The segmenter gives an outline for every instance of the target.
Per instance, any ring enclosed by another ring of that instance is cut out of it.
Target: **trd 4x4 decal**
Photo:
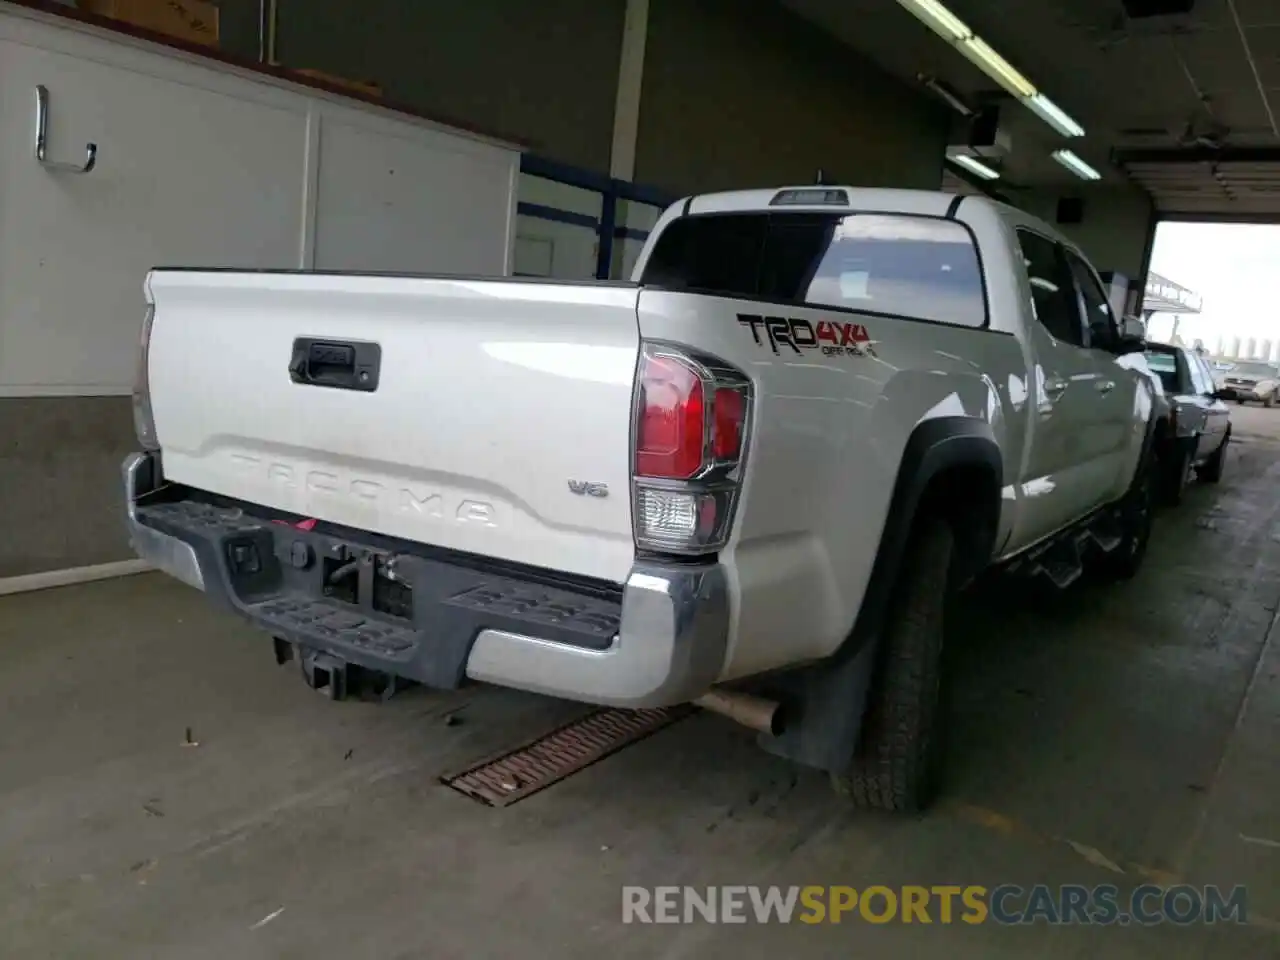
[[[774,354],[779,354],[782,348],[789,348],[799,355],[805,350],[820,349],[823,356],[876,356],[874,347],[877,342],[870,339],[867,328],[861,324],[820,320],[816,325],[807,320],[746,314],[739,314],[737,318],[739,323],[749,327],[757,346],[767,341]]]

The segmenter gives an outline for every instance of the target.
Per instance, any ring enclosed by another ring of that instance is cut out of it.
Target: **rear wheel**
[[[1203,481],[1209,483],[1216,483],[1220,481],[1224,468],[1228,445],[1230,441],[1230,431],[1228,431],[1219,447],[1209,459],[1197,469],[1197,475]]]
[[[833,787],[856,807],[896,811],[918,810],[928,805],[938,788],[942,753],[938,720],[942,698],[941,670],[945,612],[952,593],[951,572],[955,538],[951,526],[939,518],[925,518],[914,529],[888,610],[859,744],[847,769],[832,774]]]

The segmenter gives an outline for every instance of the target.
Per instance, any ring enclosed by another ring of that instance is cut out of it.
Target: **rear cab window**
[[[1208,388],[1207,392],[1212,395],[1217,391],[1218,387],[1213,368],[1203,356],[1197,355],[1196,359],[1201,368],[1203,378]]]
[[[1166,392],[1172,394],[1182,393],[1176,355],[1172,352],[1155,350],[1146,350],[1145,357],[1149,369],[1158,376]]]
[[[852,311],[973,328],[987,326],[987,308],[980,262],[972,233],[960,222],[910,214],[773,212],[690,215],[671,222],[659,236],[639,282],[666,289]]]

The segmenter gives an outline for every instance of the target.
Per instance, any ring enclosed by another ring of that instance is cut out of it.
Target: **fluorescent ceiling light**
[[[1066,149],[1053,152],[1052,156],[1060,164],[1082,179],[1092,181],[1101,180],[1101,174],[1071,151]]]
[[[989,76],[1016,97],[1025,99],[1036,95],[1036,88],[981,38],[973,36],[960,43],[959,48],[962,53]]]
[[[937,0],[899,0],[900,4],[907,9],[927,26],[950,43],[957,43],[974,35],[971,29]]]
[[[946,157],[949,161],[986,180],[998,179],[999,173],[976,159],[964,154],[956,154]]]
[[[1076,137],[1085,135],[1083,128],[1049,99],[1038,92],[1034,85],[960,19],[953,14],[938,0],[898,0],[899,4],[932,30],[955,47],[990,78],[1022,102],[1042,120],[1063,136]]]
[[[1044,95],[1038,93],[1024,101],[1025,105],[1034,113],[1050,126],[1065,137],[1080,137],[1084,135],[1085,131],[1078,123]]]
[[[970,27],[952,13],[937,0],[898,0],[899,4],[941,37],[956,47],[990,77],[1018,98],[1026,98],[1036,95],[1035,87],[974,32]]]

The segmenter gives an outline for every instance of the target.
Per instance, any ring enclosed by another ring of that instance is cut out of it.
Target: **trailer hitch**
[[[362,667],[320,650],[291,643],[283,638],[273,637],[273,646],[276,663],[280,666],[297,659],[304,681],[308,686],[335,701],[354,699],[366,701],[385,702],[412,685],[412,681],[384,672]]]

